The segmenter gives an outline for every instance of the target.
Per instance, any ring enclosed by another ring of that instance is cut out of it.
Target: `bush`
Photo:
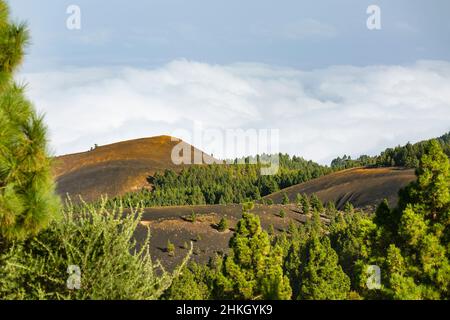
[[[290,203],[290,200],[287,194],[285,193],[283,194],[282,203],[284,205],[286,205]]]
[[[46,231],[40,233],[36,238],[23,242],[16,242],[0,254],[0,299],[127,299],[157,299],[169,287],[183,265],[173,273],[167,273],[159,263],[153,263],[149,253],[149,244],[150,234],[148,228],[145,240],[138,245],[134,239],[135,232],[139,225],[142,213],[141,208],[134,209],[125,216],[120,205],[111,210],[106,210],[104,205],[97,209],[87,204],[77,213],[70,204],[64,212],[61,221],[52,223]],[[81,288],[77,290],[69,290],[67,286],[69,266],[78,266],[81,272]]]
[[[211,290],[213,278],[213,271],[206,265],[199,265],[192,262],[189,266],[184,268],[179,276],[173,282],[170,288],[164,294],[163,298],[169,300],[206,300],[211,298],[212,290]]]
[[[167,243],[167,247],[166,249],[169,254],[169,255],[173,256],[175,253],[175,247],[173,243],[172,243],[169,239]]]
[[[195,223],[197,219],[197,216],[195,212],[193,210],[190,217],[190,221],[193,223]]]
[[[223,232],[227,230],[228,228],[228,222],[226,218],[224,217],[223,216],[218,225],[217,231],[218,230],[219,232]]]

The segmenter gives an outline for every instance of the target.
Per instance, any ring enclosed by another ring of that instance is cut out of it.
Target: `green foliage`
[[[185,205],[221,204],[240,203],[258,200],[265,196],[284,188],[322,176],[331,172],[329,168],[295,157],[291,158],[285,155],[280,155],[281,159],[280,170],[276,175],[261,175],[261,164],[239,164],[225,165],[191,166],[183,169],[179,172],[168,170],[162,173],[157,173],[149,179],[153,186],[152,190],[145,189],[138,192],[130,193],[118,199],[111,199],[112,203],[118,200],[123,200],[123,202],[132,206],[142,202],[146,207],[159,206]]]
[[[318,211],[314,211],[312,219],[305,224],[296,229],[292,228],[289,238],[279,238],[278,242],[284,250],[284,267],[286,274],[290,280],[294,298],[301,299],[345,299],[350,291],[350,279],[344,272],[340,266],[338,256],[331,246],[329,238],[327,235],[328,231],[326,226],[322,224]]]
[[[14,24],[9,21],[9,9],[5,1],[1,0],[0,5],[0,72],[2,76],[1,80],[11,79],[11,75],[22,62],[25,51],[25,47],[29,44],[29,32],[24,24]]]
[[[190,221],[193,223],[195,223],[197,219],[197,216],[195,212],[193,211],[192,210],[190,217]]]
[[[49,224],[52,219],[56,217],[59,209],[59,200],[54,195],[54,185],[50,170],[50,162],[47,152],[46,128],[43,122],[43,118],[37,115],[32,105],[24,96],[24,87],[17,86],[13,80],[13,73],[22,61],[25,47],[28,42],[28,32],[25,26],[13,24],[8,20],[9,13],[6,3],[0,0],[0,236],[9,240],[22,239],[35,235]]]
[[[311,206],[310,207],[309,197],[305,194],[304,194],[300,202],[303,215],[304,214],[309,214]]]
[[[246,202],[242,204],[242,211],[245,212],[249,212],[253,210],[255,206],[254,202],[250,201],[248,202]]]
[[[401,191],[398,208],[391,210],[383,204],[377,211],[376,221],[381,230],[388,230],[382,233],[383,241],[391,244],[379,253],[379,259],[389,272],[384,279],[384,293],[389,297],[396,299],[448,299],[450,295],[449,231],[450,227],[450,163],[440,144],[437,140],[433,140],[423,147],[424,152],[416,172],[417,180]]]
[[[357,212],[347,213],[338,212],[332,220],[329,229],[329,237],[333,248],[338,255],[340,264],[346,274],[350,276],[352,285],[352,289],[364,295],[366,287],[364,282],[361,287],[361,278],[364,277],[361,265],[369,264],[373,255],[372,250],[375,243],[377,243],[377,227],[373,221],[369,217]]]
[[[327,217],[332,218],[336,216],[337,212],[338,212],[336,208],[335,203],[330,201],[331,202],[328,202],[326,206],[325,213]]]
[[[279,212],[279,217],[284,219],[286,217],[286,213],[284,209],[281,209]]]
[[[290,200],[287,194],[285,193],[283,194],[282,203],[284,205],[286,205],[290,203]]]
[[[173,256],[175,253],[175,245],[169,240],[171,239],[168,239],[166,249],[169,254],[169,255]]]
[[[147,228],[147,236],[139,246],[133,238],[141,220],[142,208],[133,209],[124,216],[122,206],[108,211],[104,205],[99,209],[86,205],[79,212],[69,205],[61,220],[52,223],[47,230],[43,231],[35,238],[22,242],[15,241],[11,247],[0,254],[0,299],[124,299],[157,299],[171,284],[178,271],[173,274],[167,273],[160,264],[152,262],[149,251],[150,234]],[[81,273],[81,288],[77,290],[69,290],[66,283],[69,277],[67,270],[70,265],[79,266]]]
[[[268,234],[272,236],[275,235],[275,230],[273,224],[270,224],[268,232]]]
[[[228,221],[225,217],[222,217],[217,227],[217,229],[219,232],[223,232],[227,230],[228,230],[229,226]]]
[[[376,212],[375,213],[374,221],[378,226],[383,228],[391,232],[393,232],[394,231],[396,222],[394,217],[392,216],[392,212],[389,206],[389,202],[385,199],[377,208]]]
[[[297,192],[295,200],[295,204],[298,206],[301,206],[302,200],[302,195],[298,193]]]
[[[214,278],[212,273],[212,269],[205,265],[199,265],[195,263],[191,263],[190,265],[182,270],[179,277],[175,278],[171,286],[164,294],[163,298],[169,300],[207,300],[212,298],[212,282]]]
[[[350,156],[345,155],[341,158],[339,157],[333,160],[330,167],[334,170],[340,170],[363,166],[384,167],[399,167],[416,168],[419,166],[420,160],[426,152],[427,145],[429,144],[430,140],[428,141],[424,141],[414,144],[408,143],[404,146],[400,146],[393,148],[388,148],[378,156],[372,157],[365,155],[361,156],[357,159],[353,160]],[[450,133],[448,133],[435,140],[441,147],[446,155],[450,158]]]
[[[299,299],[318,300],[342,300],[346,299],[350,291],[350,279],[344,272],[338,262],[338,257],[336,253],[332,248],[328,237],[324,237],[320,239],[316,236],[313,236],[306,246],[303,270],[301,274],[302,281]]]
[[[322,213],[324,211],[324,207],[322,201],[318,198],[316,194],[313,194],[310,199],[310,204],[312,209],[317,211],[320,213]]]
[[[216,283],[219,293],[222,298],[242,299],[289,299],[291,296],[291,290],[287,277],[283,275],[282,262],[282,253],[279,247],[272,247],[267,233],[261,229],[259,218],[245,211],[242,218],[238,223],[236,232],[230,241],[230,253],[221,261],[219,261],[218,273]]]

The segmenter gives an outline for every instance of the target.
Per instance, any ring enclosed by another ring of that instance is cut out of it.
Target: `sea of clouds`
[[[419,61],[411,65],[397,66],[335,66],[309,71],[259,64],[244,63],[227,65],[214,65],[193,61],[177,60],[157,68],[139,69],[126,67],[74,68],[44,72],[21,74],[19,80],[28,83],[27,93],[39,112],[44,114],[49,128],[52,151],[57,154],[85,151],[95,144],[100,145],[129,139],[192,131],[196,122],[204,128],[229,129],[280,129],[280,151],[298,155],[326,164],[332,159],[345,153],[355,157],[361,154],[375,154],[388,147],[438,136],[450,130],[450,63],[443,61]],[[220,146],[202,145],[207,153],[214,149],[216,157],[231,158],[243,154],[220,154]],[[191,143],[192,135],[178,136]]]

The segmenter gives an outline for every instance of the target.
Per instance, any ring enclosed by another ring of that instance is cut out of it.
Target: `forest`
[[[332,172],[330,168],[298,157],[280,154],[280,169],[276,175],[261,175],[261,164],[240,164],[218,165],[220,164],[191,166],[178,172],[171,170],[155,174],[148,179],[152,186],[152,190],[146,189],[113,199],[108,203],[113,206],[116,201],[122,201],[125,206],[135,206],[142,202],[145,207],[160,206],[187,205],[219,204],[242,203],[248,201],[256,201],[267,195],[293,185],[308,181],[322,176]]]
[[[344,211],[338,211],[331,206],[324,207],[320,202],[300,196],[297,205],[301,211],[312,212],[312,217],[306,224],[299,227],[290,226],[289,231],[279,236],[272,235],[261,229],[258,218],[250,213],[252,206],[251,202],[243,205],[243,216],[229,244],[230,252],[224,256],[218,256],[205,266],[193,264],[172,284],[163,297],[169,299],[307,299],[318,300],[403,299],[408,300],[431,299],[448,299],[450,286],[449,242],[450,238],[450,162],[437,140],[426,143],[417,171],[417,180],[401,191],[398,205],[391,209],[386,202],[381,203],[373,216],[357,211],[348,203]],[[374,278],[370,268],[373,264],[380,267],[380,283],[373,283]]]
[[[419,164],[420,159],[424,153],[426,146],[429,141],[422,141],[414,144],[408,143],[403,146],[398,146],[394,148],[388,148],[379,155],[372,157],[367,155],[363,155],[353,160],[347,155],[334,159],[331,163],[331,168],[339,170],[363,166],[374,167],[397,167],[416,168]],[[446,154],[450,157],[450,131],[437,139]]]

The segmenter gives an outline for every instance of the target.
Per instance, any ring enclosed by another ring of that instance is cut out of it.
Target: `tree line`
[[[379,155],[375,156],[362,155],[356,159],[351,159],[351,157],[347,155],[332,160],[331,167],[334,170],[340,170],[358,167],[395,167],[416,168],[419,164],[420,159],[423,155],[426,147],[430,140],[426,141],[422,141],[415,144],[408,143],[403,146],[398,146],[394,148],[388,148]],[[436,139],[443,149],[444,153],[450,158],[450,132]]]
[[[149,177],[149,181],[152,185],[152,190],[146,189],[111,199],[111,205],[118,201],[122,201],[127,206],[135,206],[142,203],[147,207],[158,206],[189,205],[220,204],[241,203],[252,200],[258,200],[267,195],[296,184],[302,183],[327,174],[331,172],[331,168],[297,157],[280,154],[280,169],[276,175],[261,175],[261,163],[251,164],[247,160],[245,164],[236,164],[222,165],[216,164],[205,166],[190,166],[179,171],[167,170],[161,173],[157,172],[153,176]]]
[[[385,299],[448,299],[450,295],[450,163],[439,142],[435,140],[426,146],[417,171],[417,180],[401,191],[398,206],[390,209],[386,201],[380,204],[375,216],[356,211],[349,203],[343,211],[338,211],[331,206],[324,206],[315,200],[299,195],[298,207],[303,213],[311,212],[311,217],[307,223],[299,226],[291,225],[288,231],[276,237],[261,229],[259,218],[251,213],[252,204],[243,206],[243,215],[229,244],[229,253],[215,256],[207,265],[190,264],[163,295],[165,299],[288,299],[336,300]],[[373,272],[373,265],[380,269],[379,280]],[[328,223],[321,219],[321,215],[328,216]]]

